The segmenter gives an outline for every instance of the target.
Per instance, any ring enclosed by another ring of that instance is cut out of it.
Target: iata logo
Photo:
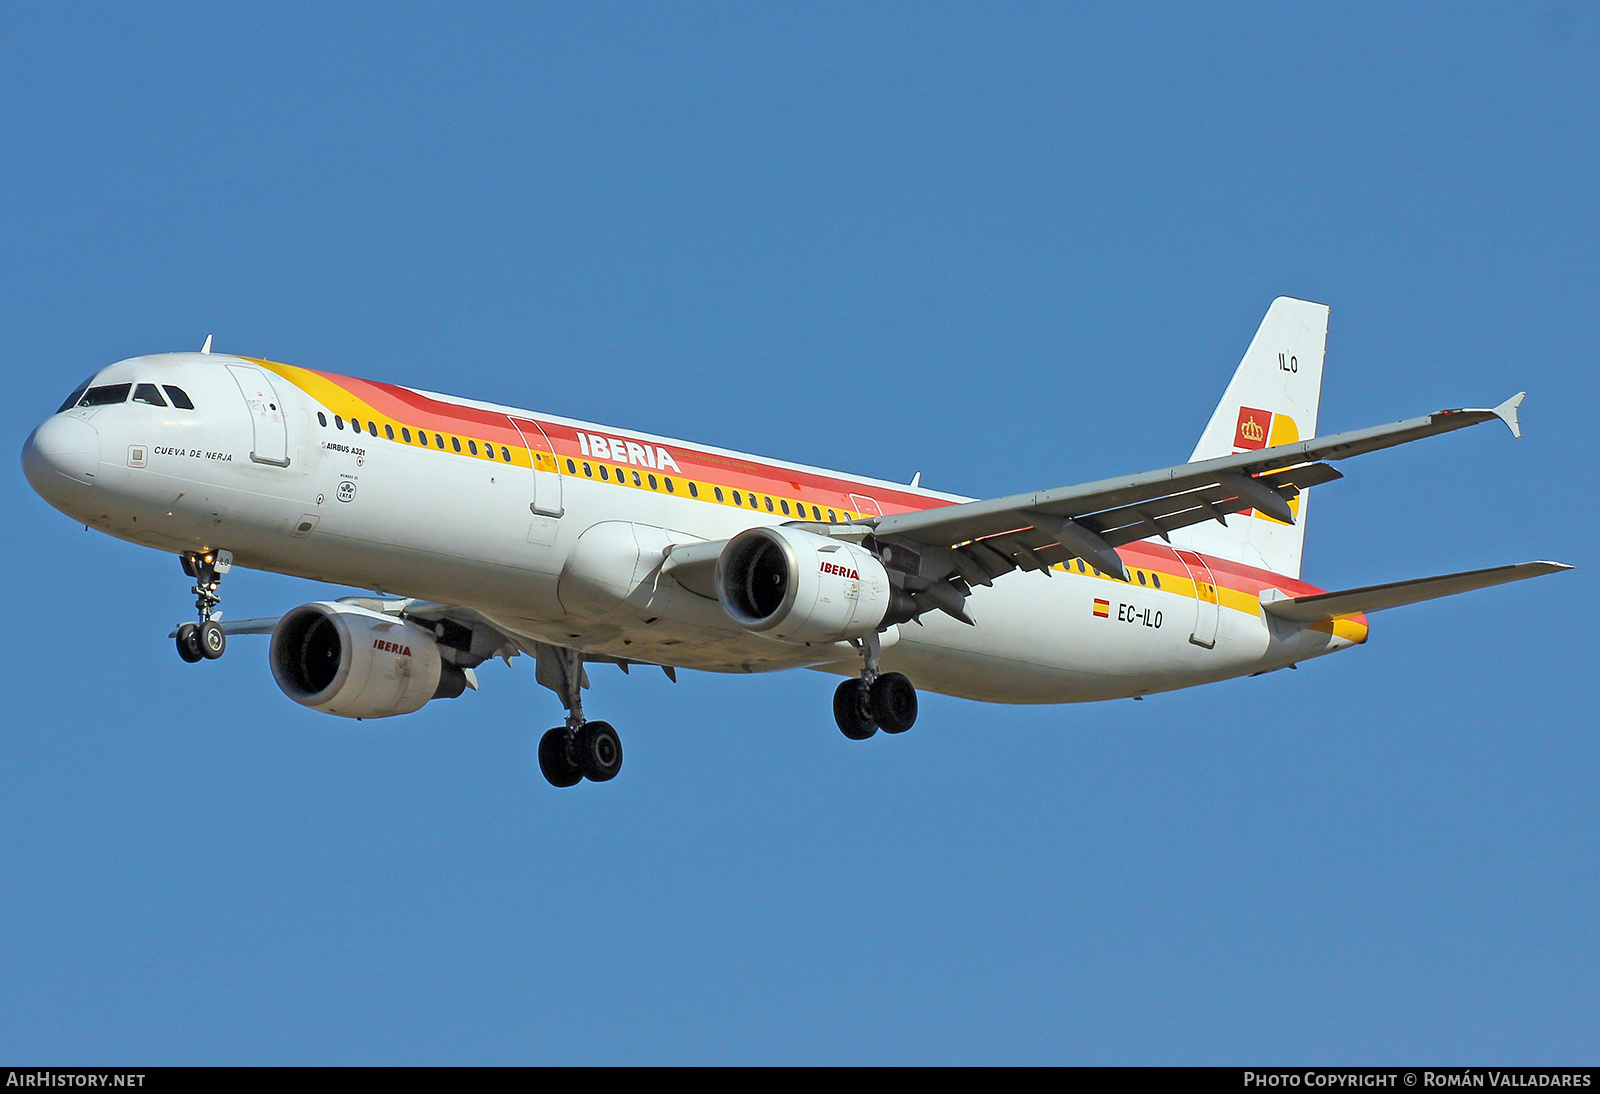
[[[857,570],[823,560],[820,565],[820,572],[859,581],[859,575]]]
[[[381,639],[374,639],[373,648],[379,650],[411,658],[412,653],[408,646]]]
[[[1272,412],[1248,407],[1240,407],[1234,442],[1234,448],[1246,450],[1257,450],[1266,446],[1273,417]]]

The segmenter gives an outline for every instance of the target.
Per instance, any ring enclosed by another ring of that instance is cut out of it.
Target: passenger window
[[[598,466],[599,475],[603,481],[609,481],[608,470],[607,466],[602,464]]]
[[[1158,573],[1152,572],[1150,575],[1152,585],[1159,590],[1161,585]]]
[[[567,469],[569,474],[576,474],[576,467],[574,461],[569,457],[566,462]]]
[[[138,384],[134,391],[132,401],[165,408],[168,404],[161,396],[155,384]]]
[[[173,385],[163,385],[163,389],[174,407],[186,410],[195,410],[193,403],[182,389]]]
[[[456,453],[460,453],[462,450],[460,440],[459,438],[453,436],[451,439],[453,449]]]
[[[643,485],[642,481],[638,472],[634,471],[632,474],[633,485],[637,487]]]
[[[501,454],[504,462],[511,462],[511,457],[508,450],[505,446],[501,446]]]
[[[378,431],[375,423],[370,420],[367,422],[368,432],[376,438]]]
[[[341,430],[345,429],[342,417],[336,414],[334,420],[337,429]]]
[[[830,508],[827,512],[827,518],[829,523],[836,523],[838,519],[835,510]]]
[[[698,498],[698,491],[696,483],[691,480],[688,484],[688,488],[691,498]]]
[[[353,431],[359,435],[362,431],[361,422],[357,419],[352,419],[350,424]]]
[[[663,480],[667,492],[671,493],[675,493],[673,481],[670,477],[664,477]]]
[[[57,413],[61,413],[78,405],[79,401],[85,393],[89,385],[87,381],[73,390],[73,391],[61,405],[58,409]]]
[[[132,383],[126,383],[88,388],[77,405],[81,407],[93,407],[120,404],[126,402],[132,387]]]
[[[593,477],[593,473],[591,465],[586,461],[583,465],[583,472],[586,477]]]
[[[719,503],[724,502],[724,495],[721,486],[715,486],[713,491],[715,499]]]
[[[784,515],[789,515],[790,511],[790,507],[787,500],[781,500],[780,502],[781,510]]]
[[[469,439],[468,444],[468,449],[470,454],[476,456],[477,454],[477,446],[474,440]]]
[[[657,489],[657,480],[654,474],[648,476],[649,487],[652,491]]]
[[[491,460],[495,459],[495,455],[494,446],[487,442],[484,447],[486,457]]]
[[[325,428],[328,423],[325,414],[320,411],[317,414],[318,421],[320,426]]]
[[[417,438],[418,442],[421,446],[426,447],[429,445],[428,435],[423,431],[419,431]]]
[[[742,505],[741,493],[735,489],[732,493],[733,500],[736,506]]]
[[[817,506],[813,505],[812,510],[813,520],[820,522],[822,519],[820,510]]]
[[[408,428],[402,426],[401,435],[403,442],[409,444],[412,440],[411,435]]]
[[[395,435],[394,430],[391,424],[385,423],[384,429],[386,438],[392,441],[395,439]]]
[[[442,450],[445,446],[442,435],[435,433],[434,438],[435,447],[436,447]]]
[[[1138,580],[1141,585],[1145,585],[1147,583],[1145,573],[1142,571],[1136,571]]]
[[[774,509],[773,502],[770,496],[764,497],[765,507],[768,512],[772,512]]]

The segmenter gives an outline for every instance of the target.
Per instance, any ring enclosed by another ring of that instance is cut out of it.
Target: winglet
[[[1516,438],[1520,439],[1520,425],[1518,417],[1518,409],[1527,392],[1520,392],[1493,409],[1493,413],[1505,423]]]

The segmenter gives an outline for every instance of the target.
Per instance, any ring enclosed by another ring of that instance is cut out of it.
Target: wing
[[[555,648],[506,625],[503,621],[489,618],[474,609],[443,603],[396,597],[346,596],[337,601],[405,620],[433,633],[446,658],[466,671],[470,688],[478,688],[473,669],[485,661],[499,656],[509,664],[510,658],[522,653],[536,659],[541,684],[554,670]],[[225,635],[271,635],[282,616],[228,620],[215,616]],[[626,674],[633,665],[658,666],[676,683],[675,666],[602,654],[585,654],[585,662],[615,664]],[[176,626],[167,636],[174,639],[178,633]],[[582,687],[589,686],[585,672]]]
[[[1520,436],[1517,410],[1525,394],[1519,393],[1496,408],[1448,410],[1404,421],[1092,483],[888,516],[867,521],[889,565],[907,575],[907,587],[926,611],[937,607],[968,623],[962,604],[972,585],[986,585],[1013,569],[1049,571],[1050,566],[1074,558],[1126,580],[1126,572],[1114,549],[1124,543],[1166,535],[1175,529],[1252,509],[1290,524],[1294,522],[1287,501],[1308,487],[1343,477],[1327,463],[1497,419]]]

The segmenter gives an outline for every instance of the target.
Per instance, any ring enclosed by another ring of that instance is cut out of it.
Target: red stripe
[[[875,499],[885,515],[934,509],[957,503],[827,474],[775,466],[752,459],[709,452],[675,443],[663,446],[681,469],[682,476],[740,491],[779,495],[828,508],[860,512],[851,494]],[[432,431],[466,434],[524,448],[521,436],[505,412],[485,410],[435,398],[398,385],[318,371],[317,375],[338,385],[396,421]],[[1202,555],[1218,586],[1256,596],[1270,586],[1294,596],[1309,595],[1323,590],[1302,581],[1236,562]],[[1189,572],[1170,546],[1140,540],[1116,549],[1127,564],[1181,576]],[[530,414],[525,416],[542,426],[559,456],[577,461],[620,463],[586,456],[577,441],[578,427],[551,422]],[[646,445],[636,437],[597,426],[581,431]],[[656,442],[647,442],[653,457]]]

